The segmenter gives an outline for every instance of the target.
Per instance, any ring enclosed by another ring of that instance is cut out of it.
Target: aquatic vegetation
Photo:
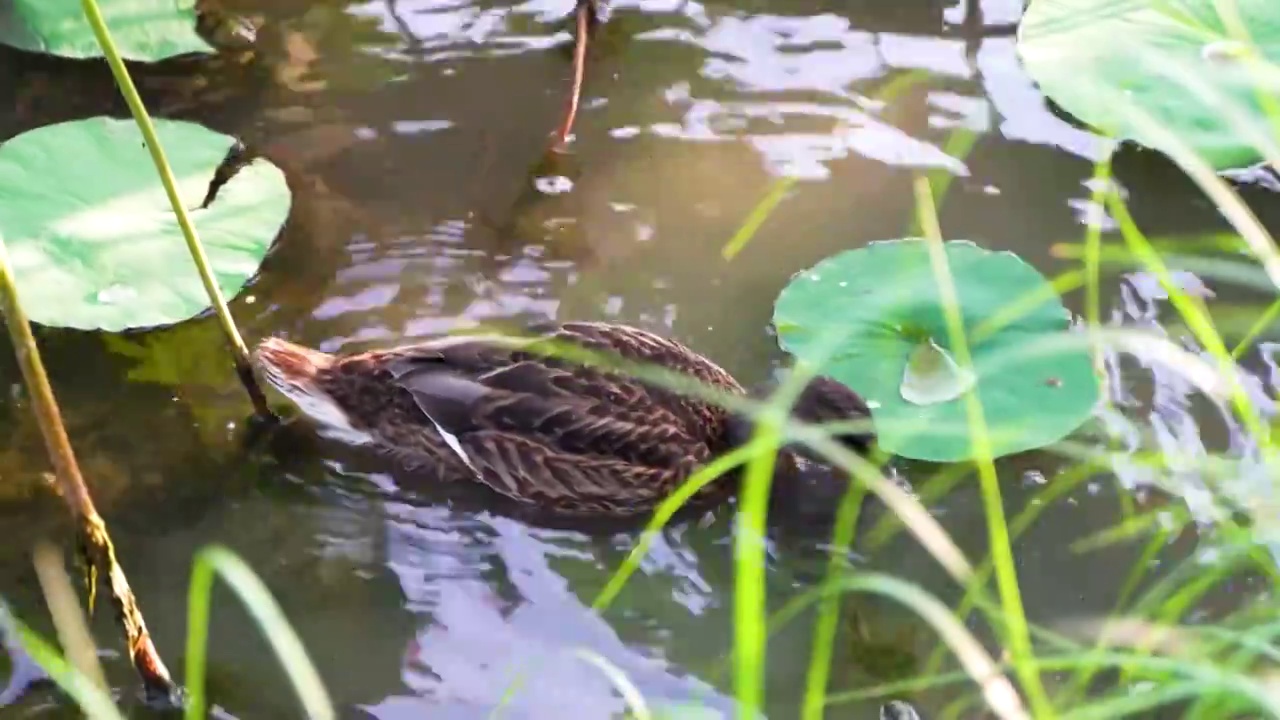
[[[1041,274],[1012,253],[987,251],[968,241],[951,241],[944,244],[973,358],[973,370],[959,367],[953,358],[943,310],[945,306],[924,239],[883,241],[839,254],[795,275],[775,302],[774,323],[782,349],[855,389],[868,400],[883,450],[906,457],[938,461],[960,461],[977,456],[963,404],[965,393],[976,392],[989,422],[995,457],[1047,445],[1075,430],[1091,415],[1100,395],[1098,379],[1082,336],[1069,332],[1069,314]]]
[[[105,581],[126,640],[129,656],[151,700],[172,707],[182,699],[151,639],[137,601],[120,564],[105,523],[95,507],[72,450],[24,308],[19,278],[42,309],[63,310],[73,319],[65,325],[85,328],[83,306],[58,304],[58,296],[79,292],[77,300],[101,307],[124,303],[135,314],[140,310],[134,273],[172,254],[173,240],[182,237],[210,304],[216,308],[233,350],[237,348],[241,379],[262,416],[271,416],[247,366],[247,352],[221,297],[208,262],[180,198],[180,191],[161,144],[159,128],[183,145],[179,166],[187,175],[205,170],[201,210],[233,182],[222,178],[221,188],[214,182],[235,141],[193,124],[151,122],[94,0],[82,0],[82,16],[104,54],[134,116],[134,124],[99,118],[39,128],[0,146],[0,184],[6,188],[4,208],[0,209],[0,308],[55,471],[58,488],[76,524],[92,611],[99,578]],[[278,221],[261,243],[262,251],[251,263],[227,263],[237,290],[254,271],[288,214],[289,191],[282,174],[268,163],[267,177],[275,179]],[[170,212],[158,216],[146,191],[140,147],[148,151],[160,180]],[[239,217],[224,221],[227,251],[242,256]],[[221,207],[257,204],[239,184],[229,196],[241,202],[224,202]],[[176,306],[164,293],[141,299],[173,311]],[[105,315],[89,313],[96,327],[111,326]],[[41,261],[66,262],[68,266],[51,272]],[[11,261],[5,237],[15,245],[18,262]],[[170,223],[177,228],[163,244]]]
[[[145,106],[116,46],[111,32],[96,0],[81,0],[81,8],[106,59],[116,85],[128,107],[161,182],[172,213],[207,296],[226,338],[238,376],[250,399],[259,418],[266,420],[274,419],[252,371],[247,347],[229,311],[212,268],[178,188],[178,182],[170,165],[156,126]],[[211,184],[201,204],[206,206],[216,188]]]
[[[1238,168],[1277,157],[1275,133],[1280,127],[1280,73],[1273,64],[1280,61],[1280,19],[1273,0],[1180,0],[1174,3],[1167,0],[1033,0],[1019,27],[1018,49],[1027,69],[1046,95],[1082,121],[1119,139],[1129,139],[1167,153],[1174,139],[1193,148],[1217,170]]]
[[[4,240],[0,235],[0,315],[7,329],[21,372],[23,381],[30,396],[49,459],[55,470],[56,486],[72,518],[88,580],[89,604],[92,609],[100,577],[107,584],[109,596],[118,614],[131,661],[141,677],[148,694],[160,702],[173,702],[176,697],[174,684],[152,641],[135,596],[119,561],[105,521],[98,512],[81,472],[67,434],[38,348],[16,286],[13,268]]]
[[[19,291],[34,321],[42,324],[112,331],[177,323],[209,309],[209,301],[183,242],[180,228],[145,150],[142,136],[133,122],[101,117],[41,127],[0,145],[0,184],[7,189],[0,202],[0,225],[11,248]],[[282,171],[264,159],[255,159],[210,195],[215,174],[236,140],[193,123],[157,120],[155,129],[168,149],[184,204],[198,221],[221,291],[234,296],[254,274],[287,216],[291,197]]]
[[[97,0],[102,12],[113,27],[121,56],[128,60],[148,62],[195,53],[207,54],[215,51],[196,31],[197,0]],[[101,58],[104,53],[83,13],[80,0],[5,0],[10,7],[0,14],[0,42],[25,50],[72,58]]]
[[[220,577],[237,598],[242,602],[280,661],[306,715],[310,720],[334,720],[337,716],[330,698],[308,654],[266,585],[234,552],[215,544],[202,549],[194,558],[187,598],[188,628],[185,662],[186,696],[172,701],[181,704],[184,720],[201,720],[209,714],[209,703],[205,690],[207,652],[214,580]],[[23,649],[56,684],[70,695],[91,720],[119,720],[123,717],[102,685],[94,679],[100,677],[101,669],[83,665],[97,662],[83,619],[76,608],[63,608],[58,623],[60,636],[77,638],[79,647],[64,648],[63,654],[11,613],[0,600],[0,641],[12,632]],[[64,593],[70,590],[69,579],[54,557],[53,568],[46,566],[45,573],[62,582],[41,582],[48,601],[54,603],[50,590],[62,584]]]

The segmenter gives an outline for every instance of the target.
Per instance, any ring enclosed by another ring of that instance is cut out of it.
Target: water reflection
[[[1109,360],[1116,402],[1125,414],[1109,416],[1114,437],[1121,441],[1123,450],[1113,461],[1117,479],[1131,489],[1162,488],[1176,497],[1197,521],[1209,527],[1228,518],[1241,509],[1254,518],[1260,539],[1270,538],[1272,524],[1266,519],[1275,505],[1270,466],[1255,437],[1233,410],[1230,398],[1209,397],[1176,367],[1140,358],[1125,358],[1134,365],[1121,375],[1122,359],[1113,355]],[[1172,321],[1168,293],[1152,273],[1141,271],[1126,275],[1121,286],[1121,305],[1113,313],[1113,324],[1168,337],[1165,325]],[[1275,417],[1274,380],[1254,373],[1247,359],[1239,377],[1243,390],[1264,423]],[[1170,278],[1184,294],[1208,300],[1218,295],[1202,278],[1186,271],[1174,271]],[[1212,366],[1215,356],[1187,334],[1173,339]],[[1258,356],[1270,367],[1273,343],[1259,343]],[[1163,466],[1154,466],[1141,459],[1141,453],[1154,451],[1164,458]],[[1235,296],[1241,291],[1226,285],[1223,292]]]

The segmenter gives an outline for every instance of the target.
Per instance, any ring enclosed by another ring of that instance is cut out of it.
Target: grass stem
[[[1000,600],[1004,613],[1004,637],[1009,646],[1016,673],[1036,718],[1053,718],[1055,713],[1041,682],[1032,647],[1016,572],[1016,567],[988,430],[980,401],[974,392],[965,395],[966,414],[971,431],[984,509],[987,519],[990,547]],[[920,218],[920,226],[924,232],[947,323],[950,347],[960,365],[972,372],[973,365],[956,288],[948,266],[935,207],[928,179],[920,176],[915,182],[915,192]]]
[[[118,87],[145,141],[204,287],[231,349],[237,373],[247,392],[257,414],[264,419],[274,418],[265,397],[253,373],[248,349],[237,328],[215,279],[208,260],[190,217],[179,196],[175,179],[153,124],[111,36],[96,0],[81,0],[82,9],[107,60]]]
[[[134,595],[123,570],[119,564],[105,522],[97,512],[76,460],[27,317],[20,304],[6,247],[0,237],[0,306],[49,457],[54,467],[58,489],[73,517],[80,535],[80,549],[89,571],[89,605],[91,611],[98,572],[104,573],[125,634],[131,661],[142,679],[149,698],[159,703],[175,704],[179,702],[177,690],[151,639]]]

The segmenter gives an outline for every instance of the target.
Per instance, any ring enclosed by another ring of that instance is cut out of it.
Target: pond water
[[[277,333],[331,351],[350,351],[430,336],[474,321],[549,317],[627,322],[675,336],[753,383],[784,360],[767,328],[774,297],[792,274],[841,249],[904,235],[912,217],[911,174],[924,168],[955,176],[940,217],[946,235],[1016,252],[1049,276],[1073,267],[1049,252],[1053,243],[1077,241],[1092,216],[1087,181],[1104,144],[1056,115],[1017,63],[1013,34],[1022,1],[734,0],[718,2],[621,1],[592,58],[572,155],[558,177],[533,172],[563,107],[569,74],[567,1],[387,0],[380,1],[238,0],[226,4],[258,26],[258,54],[251,62],[161,66],[138,76],[152,110],[242,137],[288,170],[296,192],[293,218],[262,278],[232,306],[249,342]],[[182,666],[188,574],[194,552],[213,542],[233,548],[264,578],[307,645],[345,718],[489,718],[518,674],[526,678],[503,717],[609,719],[626,708],[599,670],[572,654],[583,648],[616,663],[651,700],[694,698],[731,709],[731,508],[669,529],[615,605],[602,617],[588,608],[634,539],[541,528],[410,492],[334,449],[301,442],[246,446],[242,426],[250,410],[226,364],[215,322],[204,319],[161,332],[116,338],[42,330],[42,347],[75,444],[162,654],[175,672]],[[1024,599],[1031,621],[1055,628],[1108,614],[1141,551],[1137,544],[1076,553],[1070,544],[1122,520],[1121,499],[1196,506],[1194,491],[1170,500],[1149,490],[1138,467],[1120,464],[1057,497],[1015,546]],[[38,488],[43,452],[8,351],[0,353],[0,378],[13,389],[0,403],[0,524],[0,593],[42,631],[51,631],[30,560],[31,541],[68,536],[62,508]],[[1110,390],[1125,413],[1108,424],[1131,433],[1116,446],[1248,453],[1252,445],[1224,411],[1171,372],[1130,360],[1111,366]],[[104,69],[0,52],[0,141],[38,125],[122,109]],[[226,717],[299,717],[284,675],[251,621],[226,591],[216,592],[210,672]],[[1194,186],[1158,155],[1131,152],[1118,171],[1133,212],[1148,236],[1190,241],[1228,228]],[[811,632],[804,618],[771,638],[766,709],[773,720],[799,717]],[[857,565],[902,576],[954,604],[961,594],[925,551],[901,533],[876,548],[859,547]],[[786,534],[769,546],[768,589],[773,608],[815,586],[824,560],[804,532]],[[1116,323],[1158,329],[1174,315],[1149,276],[1107,276],[1104,307]],[[972,476],[927,504],[971,559],[986,557],[988,529]],[[1064,462],[1045,452],[1002,460],[1004,502],[1011,517],[1042,502]],[[907,611],[878,601],[861,607],[867,634],[923,656],[932,648],[929,634]],[[741,255],[726,263],[719,251],[761,199],[785,176],[799,180]],[[838,639],[832,691],[855,689],[872,681],[855,648],[865,639],[846,629]],[[105,612],[94,625],[111,682],[127,699],[136,685]],[[44,689],[0,713],[0,718],[74,717],[66,704]],[[1270,391],[1276,369],[1266,341],[1247,360],[1259,398]],[[1256,308],[1260,298],[1208,280],[1214,308]],[[977,134],[971,154],[952,157],[943,147],[958,128]],[[902,482],[921,489],[937,468],[907,463],[897,469]],[[932,717],[956,692],[937,690],[910,698]],[[1239,601],[1244,591],[1237,583],[1206,599],[1206,613]],[[837,705],[832,717],[873,718],[878,702]],[[882,108],[873,99],[910,72],[918,77]],[[1196,538],[1186,533],[1167,549],[1164,564],[1186,555]],[[1254,202],[1260,217],[1276,230],[1276,203]],[[885,514],[873,505],[865,526]]]

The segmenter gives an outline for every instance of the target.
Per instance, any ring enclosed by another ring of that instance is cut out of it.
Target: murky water
[[[985,0],[975,12],[939,0],[697,3],[648,0],[621,2],[591,64],[572,160],[559,181],[531,175],[559,115],[569,79],[567,2],[238,0],[230,5],[261,26],[255,63],[155,70],[139,79],[156,114],[198,120],[261,147],[290,173],[297,199],[289,230],[258,283],[233,306],[250,342],[274,332],[330,350],[352,350],[432,335],[472,321],[529,317],[618,320],[669,333],[720,362],[747,382],[761,379],[782,358],[767,330],[773,299],[792,273],[844,248],[903,235],[911,219],[911,172],[932,168],[957,176],[940,217],[947,235],[1015,251],[1048,275],[1071,267],[1049,254],[1052,243],[1078,239],[1091,210],[1085,183],[1103,145],[1054,115],[1016,61],[1012,31],[1020,0]],[[487,718],[520,672],[526,677],[504,717],[608,719],[625,709],[604,675],[573,653],[589,650],[619,666],[651,700],[696,697],[731,708],[731,510],[723,509],[709,523],[671,528],[616,605],[603,618],[586,607],[628,551],[632,539],[528,527],[510,519],[397,492],[390,479],[307,443],[244,449],[240,424],[249,410],[222,358],[215,323],[205,320],[145,336],[109,339],[76,333],[42,332],[48,363],[73,436],[165,659],[181,668],[190,559],[206,543],[237,550],[267,582],[304,640],[346,718]],[[1081,484],[1049,507],[1016,547],[1026,607],[1033,621],[1051,626],[1109,612],[1140,550],[1126,545],[1080,555],[1069,544],[1118,522],[1122,492],[1155,503],[1136,467]],[[49,630],[29,556],[29,539],[67,536],[60,507],[37,487],[43,456],[8,353],[0,353],[0,376],[15,388],[0,405],[3,543],[0,547],[0,592],[41,629]],[[1111,384],[1135,428],[1131,446],[1248,452],[1250,444],[1224,413],[1170,373],[1126,360]],[[0,139],[58,120],[121,109],[105,71],[0,52],[0,109]],[[229,593],[217,592],[210,670],[223,708],[239,718],[296,717],[294,700],[268,648]],[[1192,185],[1160,158],[1131,152],[1118,171],[1139,224],[1152,236],[1192,239],[1227,228]],[[796,622],[769,642],[768,712],[776,720],[797,717],[810,644],[808,622]],[[900,575],[955,603],[959,593],[926,553],[902,536],[858,556],[859,565]],[[786,539],[770,547],[769,592],[774,607],[812,587],[822,563],[812,540]],[[987,554],[984,517],[973,478],[929,505],[971,558]],[[1111,276],[1106,301],[1118,323],[1158,328],[1173,315],[1148,278]],[[1034,452],[1001,463],[1009,514],[1034,506],[1063,463]],[[719,250],[780,177],[801,180],[740,257],[725,263]],[[832,691],[868,684],[847,631],[839,640]],[[888,604],[874,604],[865,620],[882,641],[918,621]],[[64,716],[53,693],[39,694],[0,718]],[[1272,344],[1251,359],[1260,398],[1273,384]],[[1248,307],[1259,298],[1211,282],[1213,307]],[[978,134],[972,154],[952,158],[942,148],[956,128]],[[109,653],[107,671],[123,693],[136,686],[124,659]],[[883,108],[873,99],[910,71],[920,77]],[[904,463],[902,480],[922,488],[934,468]],[[874,717],[874,703],[833,709],[833,717]],[[913,699],[928,713],[955,697],[940,691]],[[96,627],[103,646],[119,647],[111,625],[101,616]],[[929,633],[921,630],[901,643],[927,654]],[[1193,538],[1182,537],[1168,557],[1185,555]]]

